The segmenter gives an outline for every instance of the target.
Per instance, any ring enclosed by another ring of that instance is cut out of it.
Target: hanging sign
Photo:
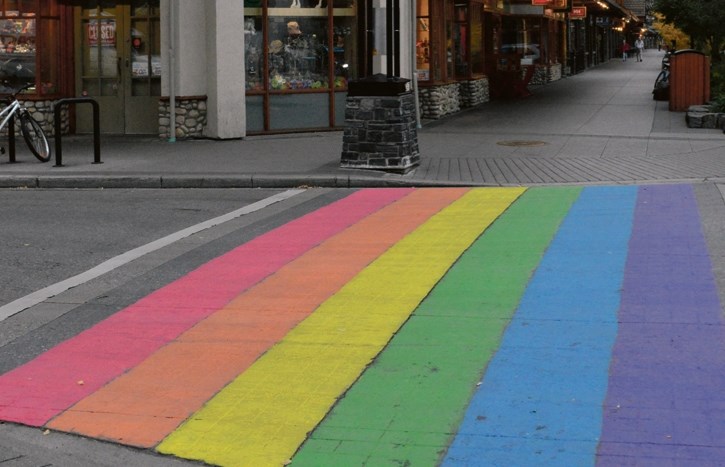
[[[587,15],[587,7],[585,6],[573,6],[569,14],[570,19],[582,19],[586,17]]]
[[[551,8],[557,11],[570,11],[573,5],[572,4],[572,0],[553,0],[551,3]]]
[[[87,24],[86,29],[88,45],[91,46],[98,46],[99,44],[103,46],[116,46],[116,24],[115,20],[104,20],[99,22],[94,21]]]

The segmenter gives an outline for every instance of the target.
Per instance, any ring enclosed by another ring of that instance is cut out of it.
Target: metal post
[[[412,78],[413,91],[415,99],[416,125],[418,129],[422,128],[421,124],[420,109],[419,92],[417,74],[417,58],[416,54],[417,32],[417,0],[411,0],[411,22],[410,20],[411,33],[410,41],[411,47]]]
[[[15,121],[14,114],[11,114],[8,123],[8,145],[9,163],[15,163],[16,161],[15,132]]]
[[[385,27],[386,31],[386,49],[387,54],[386,59],[386,73],[388,77],[394,76],[394,57],[395,53],[393,31],[393,15],[394,13],[393,0],[386,0],[386,23]]]
[[[176,37],[175,39],[176,29],[175,25],[176,17],[175,0],[169,0],[169,51],[169,68],[168,72],[169,80],[169,110],[170,116],[169,129],[170,133],[168,141],[172,143],[176,141],[176,118],[175,113],[176,101],[175,97],[176,93],[175,76],[175,53]]]

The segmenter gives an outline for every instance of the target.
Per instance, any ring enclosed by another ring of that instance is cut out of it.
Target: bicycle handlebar
[[[30,82],[25,85],[17,89],[13,92],[8,94],[6,94],[2,97],[0,97],[0,100],[8,100],[12,98],[16,98],[18,94],[25,90],[26,90],[35,86],[35,82]],[[11,87],[9,82],[7,81],[3,81],[2,84],[8,87]]]

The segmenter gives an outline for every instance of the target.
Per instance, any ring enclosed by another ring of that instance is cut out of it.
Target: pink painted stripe
[[[41,425],[136,365],[198,322],[224,306],[242,292],[323,241],[385,206],[407,195],[412,189],[380,189],[360,191],[271,231],[209,262],[69,340],[62,343],[26,364],[0,376],[0,419],[35,426]]]

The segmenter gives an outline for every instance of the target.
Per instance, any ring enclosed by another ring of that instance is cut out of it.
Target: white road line
[[[147,254],[160,249],[189,236],[224,223],[236,218],[258,211],[271,205],[288,199],[305,191],[301,189],[292,189],[269,197],[226,214],[195,225],[144,245],[112,258],[82,273],[34,292],[0,307],[0,322],[22,311],[38,304],[69,289],[77,286],[96,278]]]

